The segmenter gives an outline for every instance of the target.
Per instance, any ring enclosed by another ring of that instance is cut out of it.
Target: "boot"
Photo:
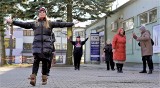
[[[117,71],[117,73],[120,73],[120,68],[118,66]]]
[[[47,78],[48,80],[47,75],[42,75],[42,85],[46,85],[47,83]]]
[[[117,65],[117,73],[120,73],[120,66],[117,62],[116,67]]]
[[[123,64],[120,64],[120,73],[123,73],[122,68],[123,68]]]
[[[148,73],[148,74],[152,74],[152,71],[154,71],[150,69]]]
[[[48,76],[50,76],[48,72],[47,75]]]
[[[35,86],[36,82],[36,76],[37,75],[34,74],[30,75],[30,79],[29,77],[30,81],[30,84],[33,86]]]

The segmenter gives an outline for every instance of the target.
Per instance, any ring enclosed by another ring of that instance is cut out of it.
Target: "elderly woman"
[[[112,45],[109,39],[108,41],[107,39],[105,47],[104,46],[103,50],[105,54],[105,60],[107,67],[107,71],[108,69],[109,71],[111,66],[111,70],[114,70],[112,71],[116,70],[114,68],[115,63],[113,62],[113,58]]]
[[[121,27],[120,29],[119,27],[118,32],[114,37],[112,43],[113,58],[113,59],[116,64],[117,68],[117,72],[119,73],[123,73],[122,69],[123,67],[123,65],[126,59],[126,36],[124,35],[124,31]]]
[[[152,46],[154,42],[152,41],[150,32],[147,30],[145,30],[147,29],[143,26],[140,27],[141,36],[139,37],[137,37],[135,33],[133,33],[133,37],[135,40],[140,42],[139,45],[141,48],[141,52],[143,64],[143,70],[140,72],[138,73],[147,73],[146,68],[146,61],[147,61],[149,69],[149,70],[148,74],[152,74],[153,68],[152,56],[153,54],[153,46]]]
[[[7,22],[9,23],[13,23],[13,25],[19,26],[26,29],[33,29],[34,33],[34,36],[32,52],[34,57],[34,61],[32,69],[32,74],[30,76],[30,84],[34,86],[35,86],[36,82],[36,76],[39,68],[39,64],[41,60],[42,62],[42,85],[46,85],[47,83],[47,71],[48,69],[47,64],[48,60],[50,60],[52,54],[53,48],[51,40],[51,37],[52,29],[58,27],[71,27],[75,24],[71,23],[63,22],[53,22],[49,20],[48,19],[46,14],[47,12],[46,8],[42,7],[41,7],[38,12],[38,19],[34,22],[27,22],[13,21],[12,19],[8,19]]]

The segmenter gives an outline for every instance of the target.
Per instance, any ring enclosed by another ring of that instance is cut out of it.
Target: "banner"
[[[153,26],[153,38],[154,44],[153,49],[153,53],[160,53],[160,23],[159,25]]]
[[[90,57],[91,61],[100,61],[100,44],[99,33],[91,33],[90,40],[91,38],[90,42],[91,46],[90,44],[91,48],[90,47],[91,51],[90,49],[91,52]]]

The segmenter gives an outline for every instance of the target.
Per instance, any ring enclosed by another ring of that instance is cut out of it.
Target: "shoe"
[[[122,73],[124,72],[118,71],[116,72],[118,73]]]
[[[113,72],[115,69],[112,69]]]
[[[35,86],[36,82],[36,75],[35,74],[31,74],[29,80],[30,78],[30,84],[33,86]]]
[[[120,68],[117,68],[117,73],[120,73]]]
[[[46,75],[49,76],[50,76],[48,72]]]
[[[80,70],[80,68],[77,69]]]
[[[123,73],[122,69],[119,73]]]
[[[47,75],[42,75],[42,85],[46,85],[47,83],[47,78],[48,80]]]
[[[152,70],[149,70],[148,74],[152,74]]]
[[[141,70],[143,71],[139,72],[140,73],[147,73],[147,71]]]

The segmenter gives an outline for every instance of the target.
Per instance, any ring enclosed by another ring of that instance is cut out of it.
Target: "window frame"
[[[132,17],[124,21],[123,21],[122,25],[123,25],[123,28],[126,31],[134,29],[134,25],[135,25],[135,20],[134,20],[134,17]],[[130,22],[130,20],[133,20],[133,25],[132,24],[133,28],[128,28],[129,24],[128,24]],[[125,25],[125,28],[124,25]],[[126,23],[124,24],[124,23]],[[127,25],[126,25],[127,24]]]
[[[32,43],[23,43],[23,50],[32,50]],[[29,45],[30,49],[28,49],[28,46],[26,49],[25,45],[29,46],[27,45]]]
[[[158,12],[157,8],[152,8],[154,9],[151,9],[142,13],[137,15],[138,17],[138,27],[144,24],[148,24],[152,23],[157,22],[157,17],[158,19],[157,15],[158,17]],[[151,21],[150,23],[150,12],[154,10],[156,10],[156,20],[155,21]],[[147,22],[142,24],[141,23],[140,19],[140,15],[145,14],[143,13],[147,13]]]

